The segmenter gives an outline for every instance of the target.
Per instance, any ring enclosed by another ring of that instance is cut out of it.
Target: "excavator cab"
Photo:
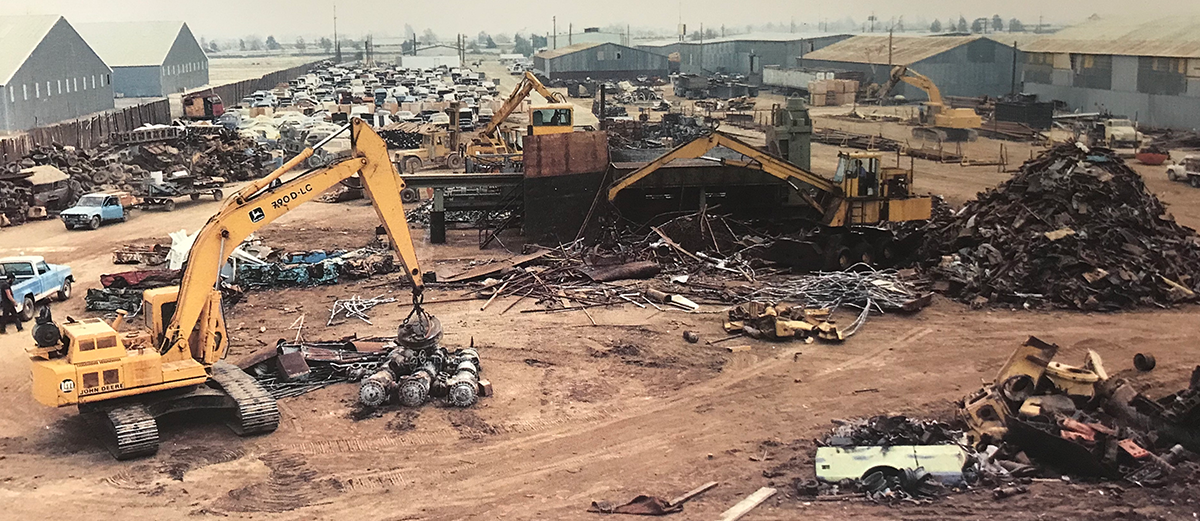
[[[542,135],[568,133],[572,132],[574,124],[573,117],[573,105],[569,103],[555,103],[546,105],[531,107],[530,112],[530,135]]]
[[[844,152],[839,154],[839,164],[833,180],[841,185],[843,193],[851,198],[858,197],[879,197],[879,172],[881,155],[877,152]]]

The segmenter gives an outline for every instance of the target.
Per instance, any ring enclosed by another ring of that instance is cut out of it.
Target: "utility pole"
[[[557,48],[557,33],[556,16],[552,16],[553,31],[552,50]]]
[[[1010,94],[1014,97],[1017,93],[1017,74],[1018,52],[1018,45],[1015,40],[1012,47],[1013,51],[1012,58],[1012,66],[1011,87]]]
[[[888,67],[889,75],[892,69],[893,65],[893,30],[889,28],[888,53]]]
[[[568,28],[568,46],[572,45],[573,43],[573,23],[569,23]]]
[[[340,41],[338,37],[337,28],[336,3],[333,7],[334,40],[335,56],[335,63],[340,64],[342,61],[340,46]]]

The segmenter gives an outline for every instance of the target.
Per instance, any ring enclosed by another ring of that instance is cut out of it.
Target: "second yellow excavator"
[[[982,127],[982,118],[971,108],[951,108],[946,106],[939,89],[931,79],[905,66],[895,66],[891,71],[889,81],[880,89],[881,97],[886,95],[900,82],[907,83],[924,91],[928,97],[928,101],[924,103],[919,118],[922,126],[912,130],[913,137],[929,141],[954,142],[975,141],[978,137],[978,129]]]
[[[529,126],[528,135],[539,135],[574,132],[574,104],[567,102],[563,94],[553,92],[546,88],[533,73],[527,71],[519,83],[485,128],[480,131],[479,136],[467,148],[467,157],[483,155],[518,154],[519,150],[514,137],[506,137],[501,129],[506,120],[532,92],[537,91],[548,103],[543,105],[531,105],[529,112]]]
[[[180,285],[144,291],[141,311],[145,327],[121,333],[124,311],[110,324],[98,317],[55,324],[46,310],[32,333],[37,346],[27,349],[31,361],[34,399],[51,407],[77,405],[81,413],[95,413],[109,430],[108,446],[118,460],[155,453],[158,446],[157,417],[189,409],[215,409],[227,412],[230,428],[242,435],[274,431],[280,419],[275,399],[238,367],[223,361],[230,344],[218,285],[219,271],[245,237],[357,173],[412,282],[414,308],[401,330],[411,339],[440,335],[440,325],[420,308],[423,279],[399,195],[406,186],[389,159],[385,142],[362,120],[355,118],[340,131],[326,138],[326,142],[347,130],[351,131],[352,156],[331,166],[288,176],[325,142],[309,147],[268,176],[250,183],[231,196],[199,232],[190,251]]]

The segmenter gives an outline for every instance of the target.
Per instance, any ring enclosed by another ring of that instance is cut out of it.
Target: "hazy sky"
[[[702,23],[707,27],[745,28],[747,24],[816,22],[851,17],[861,24],[873,12],[881,21],[902,15],[907,20],[956,18],[961,14],[968,20],[998,14],[1006,20],[1015,16],[1027,24],[1036,24],[1040,15],[1048,22],[1076,22],[1094,13],[1121,13],[1135,6],[1140,12],[1166,14],[1183,10],[1196,10],[1197,0],[1144,0],[1133,3],[1126,0],[1008,0],[862,0],[850,3],[808,0],[645,0],[561,1],[454,0],[450,2],[366,0],[337,0],[338,31],[354,37],[369,33],[401,35],[405,24],[410,24],[420,34],[426,27],[447,38],[458,32],[474,35],[480,31],[549,33],[552,15],[558,17],[560,32],[571,22],[577,28],[629,23],[635,27],[674,30],[681,16],[691,32]],[[248,35],[275,35],[280,39],[332,33],[333,0],[210,0],[190,1],[168,0],[0,0],[6,14],[63,14],[70,22],[161,20],[185,20],[198,37],[233,38]]]

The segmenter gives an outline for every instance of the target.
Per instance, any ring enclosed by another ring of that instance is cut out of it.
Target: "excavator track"
[[[239,435],[243,436],[275,431],[278,426],[280,418],[277,402],[250,376],[235,365],[220,361],[212,366],[212,379],[237,405],[232,420],[228,423],[231,429]]]
[[[107,441],[106,445],[115,458],[122,460],[151,455],[157,452],[159,440],[158,430],[156,421],[143,404],[133,404],[112,409],[101,413],[110,433],[110,437]]]

